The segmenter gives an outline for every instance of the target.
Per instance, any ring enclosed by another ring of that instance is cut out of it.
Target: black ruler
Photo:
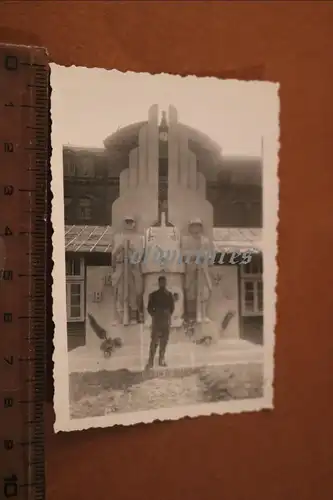
[[[49,66],[45,49],[10,45],[0,45],[0,273],[0,446],[0,498],[29,499],[41,500],[45,498],[44,427],[44,406],[46,383],[45,363],[46,345],[46,322],[47,230],[49,143]]]

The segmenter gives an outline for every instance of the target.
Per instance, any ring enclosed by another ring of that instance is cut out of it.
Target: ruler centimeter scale
[[[10,45],[0,45],[0,356],[0,498],[45,500],[44,437],[44,406],[46,383],[45,379],[47,268],[46,250],[47,246],[47,221],[49,145],[49,67],[45,49]]]

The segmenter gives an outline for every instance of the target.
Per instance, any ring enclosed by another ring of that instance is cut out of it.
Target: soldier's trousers
[[[164,362],[165,354],[169,339],[170,330],[168,325],[164,325],[159,327],[158,325],[153,325],[151,335],[151,339],[149,353],[149,359],[148,363],[153,365],[156,352],[159,347],[159,363]]]

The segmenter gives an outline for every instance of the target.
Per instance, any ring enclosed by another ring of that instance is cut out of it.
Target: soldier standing
[[[167,284],[165,276],[160,276],[158,280],[159,289],[153,292],[149,295],[148,308],[148,313],[151,315],[152,319],[151,340],[149,354],[149,359],[146,368],[149,369],[153,367],[155,355],[158,347],[159,347],[159,366],[167,366],[165,362],[165,354],[169,338],[171,318],[174,311],[174,300],[171,292],[167,290],[166,286]]]

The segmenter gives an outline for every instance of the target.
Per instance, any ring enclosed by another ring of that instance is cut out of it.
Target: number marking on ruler
[[[0,461],[0,494],[5,498],[44,500],[45,494],[43,405],[45,392],[46,296],[47,200],[49,149],[49,71],[47,57],[44,49],[5,45],[0,45],[0,353]]]

